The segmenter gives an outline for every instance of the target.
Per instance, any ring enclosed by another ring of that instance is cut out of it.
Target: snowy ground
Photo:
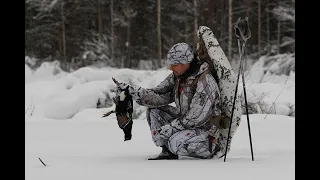
[[[251,162],[251,156],[246,116],[242,116],[242,121],[232,143],[232,148],[225,163],[222,159],[216,160],[200,160],[183,157],[181,161],[147,161],[148,157],[156,156],[161,150],[153,145],[145,118],[144,107],[134,104],[136,115],[133,127],[133,140],[123,142],[123,133],[118,127],[114,115],[102,119],[101,115],[114,107],[107,103],[107,95],[113,96],[109,89],[115,86],[110,77],[115,77],[123,81],[136,83],[144,87],[154,87],[171,72],[165,69],[154,71],[141,71],[126,69],[101,68],[97,69],[86,67],[72,73],[64,73],[54,64],[44,63],[37,71],[32,71],[26,66],[25,124],[26,128],[25,155],[25,174],[27,180],[72,179],[152,179],[169,179],[222,178],[226,180],[233,179],[264,179],[268,180],[273,179],[290,180],[295,178],[295,144],[294,140],[295,132],[294,106],[295,102],[294,72],[288,76],[267,74],[262,77],[263,67],[259,64],[251,70],[246,79],[248,101],[255,105],[259,114],[250,114],[250,121],[255,161]],[[39,156],[47,166],[42,165],[38,158]],[[273,66],[272,71],[276,72],[277,68]],[[271,113],[266,116],[265,112]]]
[[[273,179],[290,180],[295,179],[295,145],[294,118],[281,115],[269,115],[264,119],[265,115],[250,115],[251,132],[253,143],[254,161],[251,160],[250,147],[246,117],[242,117],[243,121],[233,139],[232,148],[227,157],[226,162],[222,159],[216,160],[199,160],[191,158],[184,158],[180,161],[147,161],[148,157],[156,156],[161,150],[153,145],[146,120],[134,120],[133,140],[124,142],[122,132],[118,127],[113,115],[108,121],[95,116],[101,111],[93,110],[86,113],[93,118],[86,118],[81,121],[70,120],[66,121],[59,121],[30,118],[26,123],[26,163],[25,169],[27,180],[67,180],[74,179],[78,180],[99,179],[151,179],[155,180],[168,179],[209,179],[214,178],[228,180],[240,179],[249,180],[268,180]],[[47,166],[42,165],[38,158],[39,156]]]

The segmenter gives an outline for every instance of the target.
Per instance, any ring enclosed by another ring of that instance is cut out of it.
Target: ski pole
[[[235,34],[237,38],[238,44],[239,53],[240,59],[240,63],[239,67],[237,80],[232,109],[231,118],[229,126],[227,141],[227,143],[225,153],[224,162],[225,162],[227,154],[227,152],[229,141],[231,129],[231,126],[234,112],[234,108],[237,95],[240,72],[242,75],[242,80],[243,84],[245,101],[246,111],[248,126],[249,135],[250,145],[251,151],[252,161],[254,161],[251,133],[250,126],[247,101],[245,84],[243,66],[243,60],[242,55],[243,57],[246,42],[251,36],[251,31],[249,27],[248,18],[249,17],[245,17],[245,23],[246,21],[245,27],[244,29],[240,29],[239,26],[240,20],[241,22],[241,16],[236,23],[234,27],[235,31]],[[240,42],[240,38],[243,42],[242,46],[241,48]]]

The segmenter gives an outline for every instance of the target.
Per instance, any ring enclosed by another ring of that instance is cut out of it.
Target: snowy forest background
[[[214,170],[214,177],[224,177],[224,180],[244,179],[249,180],[293,180],[295,176],[295,0],[289,0],[68,0],[25,0],[25,11],[25,172],[26,180],[49,180],[127,179],[144,179],[151,176],[155,180],[162,180],[164,176],[153,176],[159,173],[159,168],[168,177],[179,177],[185,180],[201,178],[210,179]],[[208,26],[214,32],[234,71],[238,74],[239,62],[238,48],[233,26],[239,17],[248,17],[252,36],[247,43],[245,51],[245,68],[244,75],[248,107],[245,106],[242,78],[239,79],[238,91],[242,105],[242,121],[233,139],[226,163],[221,159],[210,161],[199,161],[183,156],[181,161],[149,162],[147,158],[158,155],[159,149],[152,141],[146,117],[147,108],[134,102],[134,109],[133,140],[123,142],[123,131],[119,129],[114,112],[107,118],[102,118],[103,114],[115,108],[112,98],[116,94],[111,91],[115,86],[112,77],[122,82],[138,85],[145,88],[153,88],[172,72],[165,65],[166,52],[176,43],[185,42],[196,48],[196,32],[201,25]],[[249,116],[252,135],[253,150],[255,161],[251,161],[248,134]],[[39,162],[40,157],[46,165]]]
[[[252,35],[246,46],[246,57],[252,63],[256,62],[261,56],[288,53],[295,53],[295,0],[184,0],[178,1],[164,0],[32,0],[26,0],[25,8],[25,62],[33,71],[40,66],[42,62],[58,62],[62,70],[69,72],[91,65],[102,67],[127,68],[134,69],[155,70],[163,67],[167,51],[176,43],[185,42],[195,48],[196,42],[196,32],[199,26],[204,25],[212,29],[232,64],[237,64],[238,54],[238,49],[233,27],[238,18],[248,16]]]

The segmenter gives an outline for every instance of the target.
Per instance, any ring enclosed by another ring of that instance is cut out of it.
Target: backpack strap
[[[206,70],[201,74],[195,77],[195,79],[191,82],[193,83],[189,84],[182,83],[178,81],[179,85],[178,87],[180,88],[187,87],[189,86],[191,90],[192,94],[195,94],[197,86],[198,81],[204,79],[205,75],[211,72],[210,71],[208,68],[207,70]],[[179,94],[179,89],[178,92]]]
[[[205,70],[201,75],[195,77],[195,78],[191,84],[191,89],[194,95],[195,91],[196,93],[197,84],[199,80],[203,80],[205,77],[205,75],[209,73],[209,69]]]

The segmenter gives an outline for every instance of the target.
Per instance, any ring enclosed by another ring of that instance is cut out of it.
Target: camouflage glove
[[[117,86],[120,90],[124,90],[125,89],[129,86],[131,85],[125,84],[127,83],[117,81],[115,78],[112,78],[113,81]]]
[[[210,118],[208,122],[211,125],[209,126],[215,125],[217,128],[222,129],[227,129],[229,127],[230,119],[230,118],[226,116],[221,115],[219,116],[214,116]]]

